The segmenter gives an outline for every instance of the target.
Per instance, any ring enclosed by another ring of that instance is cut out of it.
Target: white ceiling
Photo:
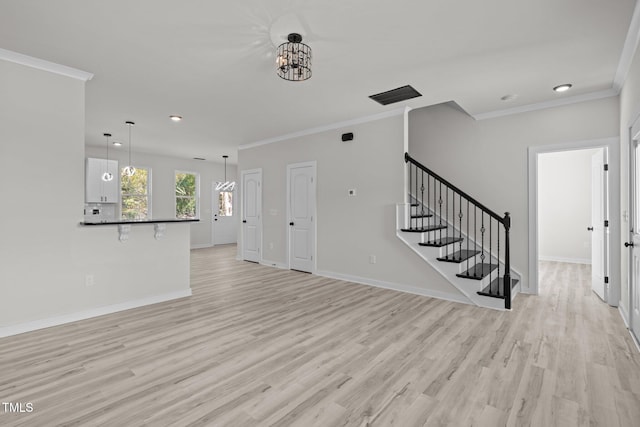
[[[115,140],[127,141],[126,119],[137,122],[132,134],[135,150],[188,158],[201,156],[213,161],[228,153],[235,164],[238,146],[295,132],[392,110],[402,106],[418,107],[454,100],[472,115],[611,89],[636,0],[248,0],[240,1],[186,0],[0,0],[0,47],[96,74],[86,89],[86,143],[90,145],[104,144],[103,132],[112,132]],[[313,50],[313,78],[304,82],[287,82],[276,76],[274,50],[290,32],[299,32]],[[407,102],[382,107],[367,96],[409,84],[424,95]],[[551,88],[566,81],[575,85],[569,93],[557,94]],[[167,117],[173,113],[184,116],[182,123],[173,123]],[[499,98],[508,94],[518,94],[516,99],[506,103]]]

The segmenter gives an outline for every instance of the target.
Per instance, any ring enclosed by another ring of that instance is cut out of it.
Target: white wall
[[[371,283],[386,284],[396,288],[417,290],[424,293],[460,299],[464,297],[395,236],[395,205],[404,201],[404,119],[401,115],[393,117],[247,149],[239,150],[239,171],[259,168],[263,169],[263,259],[266,264],[286,265],[286,238],[287,234],[286,211],[286,168],[288,164],[315,160],[317,164],[317,268],[319,274]],[[354,141],[341,142],[343,132],[354,132]],[[357,188],[357,197],[348,197],[347,189]],[[369,255],[376,255],[377,264],[369,264]]]
[[[591,264],[591,235],[587,228],[591,226],[591,157],[599,150],[593,149],[539,154],[538,160],[538,214],[539,260],[547,260]]]
[[[409,150],[412,156],[498,213],[510,212],[512,217],[511,253],[513,267],[523,275],[523,289],[528,291],[528,232],[527,147],[540,146],[613,137],[617,136],[619,131],[618,98],[612,97],[603,99],[491,119],[476,121],[452,104],[442,104],[411,111],[409,123]],[[613,167],[612,174],[616,174],[618,169]]]
[[[630,225],[624,214],[629,212],[629,139],[630,138],[629,129],[637,118],[640,116],[640,48],[637,48],[633,61],[620,95],[620,110],[621,162],[620,184],[621,192],[621,203],[620,207],[623,214],[621,220],[623,225],[621,228],[621,241],[625,242],[629,241],[629,235]],[[629,287],[628,285],[629,251],[622,247],[622,254],[620,270],[622,288],[620,305],[622,310],[627,314],[629,309]]]
[[[224,164],[221,158],[218,162],[176,158],[146,153],[133,152],[132,159],[134,166],[152,168],[152,217],[157,218],[175,218],[175,170],[199,173],[200,179],[200,222],[191,225],[191,246],[195,248],[212,246],[212,206],[211,199],[213,182],[224,180]],[[128,152],[125,145],[117,148],[112,147],[109,151],[110,158],[118,160],[120,168],[128,164]],[[106,158],[106,147],[86,146],[86,157]],[[236,180],[236,166],[227,164],[227,180]]]
[[[189,281],[189,224],[168,225],[165,239],[155,240],[149,225],[135,227],[128,242],[120,244],[115,226],[82,227],[84,198],[84,82],[55,74],[0,60],[0,197],[3,202],[0,216],[0,336],[105,312],[114,307],[190,294]],[[86,287],[87,274],[94,275],[94,286]]]

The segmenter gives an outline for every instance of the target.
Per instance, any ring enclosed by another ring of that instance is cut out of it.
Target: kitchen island
[[[190,279],[190,225],[198,220],[165,219],[161,218],[141,221],[89,221],[77,223],[76,229],[64,236],[73,250],[48,253],[50,257],[66,260],[69,272],[55,289],[45,284],[58,279],[51,277],[41,288],[38,298],[31,298],[32,306],[38,306],[39,312],[32,315],[33,320],[0,322],[0,336],[7,336],[153,304],[184,298],[191,296]],[[10,306],[3,314],[17,319],[24,310],[15,310]],[[54,305],[46,302],[54,301],[60,293],[69,294],[62,304]]]

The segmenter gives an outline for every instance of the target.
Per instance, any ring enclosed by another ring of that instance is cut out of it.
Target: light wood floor
[[[589,289],[589,266],[545,262],[541,274],[542,296],[518,295],[510,312],[500,312],[235,261],[235,245],[192,251],[192,297],[0,340],[0,402],[33,402],[32,414],[6,414],[0,405],[0,426],[106,425],[123,427],[143,425],[318,426],[370,425],[377,426],[609,426],[640,426],[640,358],[616,309],[604,305]]]

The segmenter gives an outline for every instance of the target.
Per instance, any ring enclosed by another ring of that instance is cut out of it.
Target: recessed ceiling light
[[[120,142],[114,141],[112,144],[117,147],[122,146],[122,143]]]
[[[169,116],[172,121],[177,122],[181,121],[182,120],[182,116],[174,115],[170,115],[172,116]]]
[[[559,92],[563,92],[567,91],[572,88],[572,84],[561,84],[563,85],[559,85],[553,88],[554,91]]]
[[[500,98],[501,100],[507,102],[512,101],[516,99],[518,95],[516,94],[506,94]]]

